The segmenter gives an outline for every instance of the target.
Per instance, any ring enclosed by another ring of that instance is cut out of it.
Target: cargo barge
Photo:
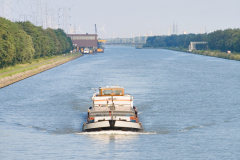
[[[134,97],[129,94],[124,94],[124,87],[117,86],[113,86],[107,87],[109,86],[105,87],[100,87],[98,93],[94,93],[92,97],[92,105],[88,110],[87,121],[88,122],[83,124],[82,129],[82,130],[87,132],[90,131],[114,130],[131,131],[142,131],[143,127],[141,123],[140,123],[138,119],[137,108],[133,106],[133,99]]]

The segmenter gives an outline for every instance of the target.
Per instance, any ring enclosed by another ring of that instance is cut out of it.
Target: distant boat
[[[90,52],[89,48],[84,48],[84,49],[83,53],[85,54],[89,54]]]
[[[137,45],[136,43],[135,48],[138,49],[142,49],[143,47],[143,45]]]

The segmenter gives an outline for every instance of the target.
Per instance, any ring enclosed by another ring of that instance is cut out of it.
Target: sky
[[[193,33],[197,34],[206,32],[208,33],[217,30],[222,30],[230,28],[240,28],[240,0],[117,0],[38,0],[7,0],[11,1],[12,15],[12,21],[21,21],[28,20],[34,23],[40,25],[40,21],[45,23],[47,18],[47,24],[54,28],[54,27],[65,28],[65,31],[74,33],[74,25],[76,34],[87,33],[91,34],[95,33],[95,23],[97,26],[99,38],[123,38],[150,35],[169,35],[169,26],[171,29],[171,33],[173,33],[173,25],[178,25],[178,34],[182,34],[184,30],[188,33]],[[1,4],[0,11],[1,16],[3,16],[3,4]],[[42,10],[42,18],[40,18],[40,13]],[[41,8],[40,3],[36,4],[41,1]]]

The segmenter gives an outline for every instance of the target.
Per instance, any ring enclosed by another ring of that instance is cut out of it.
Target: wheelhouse
[[[99,91],[99,95],[97,96],[124,96],[124,89],[125,88],[121,87],[113,86],[115,87],[111,87],[107,88],[109,87],[100,88]]]

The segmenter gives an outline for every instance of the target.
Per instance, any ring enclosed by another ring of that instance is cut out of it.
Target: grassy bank
[[[49,57],[41,58],[43,57],[36,59],[35,59],[30,63],[18,64],[14,66],[10,66],[5,68],[0,69],[0,74],[13,71],[14,70],[21,69],[25,67],[29,67],[28,66],[44,62],[48,60],[50,60],[58,58],[63,57],[62,55],[56,55],[54,56]]]
[[[219,58],[229,59],[232,60],[236,60],[240,61],[240,54],[236,53],[232,54],[234,53],[227,53],[215,50],[194,50],[188,53],[200,54],[201,55],[216,57]],[[179,47],[180,48],[172,47],[162,47],[161,49],[175,50],[176,51],[188,52],[188,49]]]
[[[30,70],[32,70],[38,68],[38,67],[50,64],[56,62],[66,59],[77,57],[81,56],[83,54],[79,53],[72,53],[74,54],[67,53],[69,54],[61,55],[56,55],[49,57],[34,59],[35,60],[30,63],[20,64],[18,64],[14,66],[10,66],[6,68],[0,69],[0,79],[8,76],[12,76],[12,75],[16,74]]]
[[[240,54],[237,54],[227,53],[219,51],[205,50],[195,50],[191,52],[193,53],[203,55],[215,57],[227,59],[233,60],[237,60],[240,61]]]
[[[9,85],[22,80],[24,79],[32,76],[50,69],[65,63],[80,57],[83,55],[80,53],[74,53],[76,54],[66,56],[58,57],[54,59],[49,60],[49,59],[39,63],[33,65],[31,64],[24,64],[29,66],[22,67],[24,66],[19,66],[24,68],[20,68],[20,70],[17,66],[17,69],[6,72],[0,74],[1,75],[0,82],[0,88],[2,88]]]

